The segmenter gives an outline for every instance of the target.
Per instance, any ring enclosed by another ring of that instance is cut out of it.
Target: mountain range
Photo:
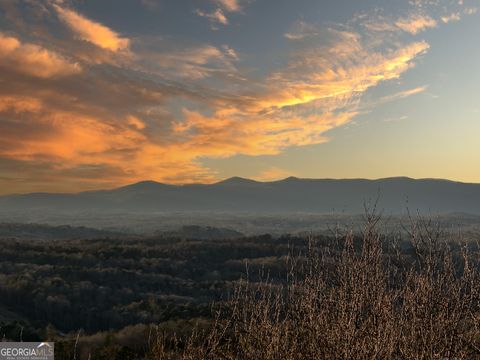
[[[465,183],[436,179],[414,179],[403,177],[388,178],[375,180],[359,179],[302,179],[291,177],[282,180],[270,182],[262,182],[236,177],[212,184],[169,185],[152,181],[145,181],[110,190],[91,191],[76,193],[37,193],[0,196],[0,211],[37,211],[62,212],[128,212],[143,213],[166,212],[228,212],[289,213],[293,212],[358,214],[364,211],[364,205],[373,204],[378,200],[377,208],[387,213],[398,214],[406,211],[428,213],[461,213],[480,214],[480,184]]]

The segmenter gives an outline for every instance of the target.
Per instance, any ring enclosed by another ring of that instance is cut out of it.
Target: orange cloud
[[[57,174],[59,180],[72,175],[78,177],[90,174],[93,178],[82,178],[82,182],[94,181],[100,170],[104,169],[103,176],[107,177],[109,182],[116,185],[149,178],[174,182],[180,182],[196,179],[209,182],[214,179],[210,171],[195,163],[198,152],[189,152],[188,145],[184,143],[172,142],[163,144],[153,141],[143,132],[146,126],[144,122],[134,115],[127,116],[124,122],[106,118],[93,114],[53,108],[42,99],[24,96],[0,96],[0,112],[6,120],[0,122],[0,160],[8,159],[28,163],[35,162],[49,164],[50,171]],[[87,171],[92,168],[98,171]]]
[[[20,113],[33,113],[37,112],[41,110],[42,106],[41,102],[37,99],[26,97],[6,96],[2,96],[0,99],[0,113],[5,112],[11,112],[19,114]]]
[[[269,92],[264,98],[260,98],[256,105],[263,109],[289,107],[333,99],[332,108],[337,108],[350,98],[362,93],[381,82],[398,78],[404,72],[410,68],[414,59],[428,50],[429,46],[426,42],[417,42],[386,54],[371,51],[363,46],[353,34],[340,33],[341,40],[338,44],[327,49],[308,50],[298,56],[300,57],[284,71],[276,73],[271,79],[272,86]],[[349,66],[344,66],[345,62]]]
[[[237,12],[241,10],[241,7],[238,0],[216,0],[217,3],[228,12]]]
[[[6,96],[8,97],[0,97],[0,112],[5,113],[11,112],[9,118],[15,121],[10,124],[10,131],[14,131],[16,127],[26,124],[36,130],[32,136],[26,133],[24,139],[11,139],[8,129],[4,129],[0,138],[3,144],[15,142],[12,146],[6,147],[1,151],[1,156],[18,159],[29,160],[39,157],[61,159],[68,163],[80,164],[95,162],[95,157],[112,150],[136,147],[139,141],[144,141],[144,136],[126,127],[109,125],[100,119],[88,115],[48,108],[40,99],[25,97]],[[12,110],[15,114],[28,113],[28,117],[18,117],[11,115]]]
[[[284,116],[246,116],[239,113],[232,115],[225,115],[217,114],[209,117],[196,112],[184,110],[185,120],[182,124],[175,127],[175,136],[177,140],[173,146],[182,153],[189,154],[193,159],[200,156],[215,157],[227,157],[237,154],[254,155],[274,155],[289,147],[321,143],[325,141],[324,135],[326,131],[346,123],[357,114],[349,113],[335,114],[327,113],[320,116],[296,117],[291,114]]]
[[[139,130],[141,130],[145,129],[146,126],[144,122],[137,117],[131,115],[127,117],[127,120],[128,124]]]
[[[27,43],[23,43],[15,37],[6,35],[0,32],[0,66],[12,70],[28,75],[41,78],[49,78],[70,75],[79,73],[82,70],[79,64],[70,62],[65,58],[56,52],[48,50],[38,45]]]
[[[59,5],[53,5],[59,17],[76,35],[80,39],[91,43],[101,48],[115,52],[128,49],[130,42],[128,38],[123,38],[118,34],[109,28],[97,22],[91,20],[83,16],[72,10],[60,7]]]

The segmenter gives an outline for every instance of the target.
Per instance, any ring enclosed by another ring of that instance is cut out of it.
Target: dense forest
[[[332,284],[346,255],[351,256],[349,267],[360,274],[369,268],[359,261],[367,250],[366,239],[376,238],[378,257],[368,261],[378,267],[389,266],[381,272],[390,279],[387,288],[405,286],[403,272],[422,270],[421,246],[429,245],[425,239],[437,239],[452,257],[452,272],[455,277],[466,269],[461,257],[466,248],[472,255],[474,265],[478,259],[478,248],[474,242],[463,244],[449,241],[450,234],[443,235],[438,229],[419,238],[407,232],[384,235],[376,235],[343,231],[331,236],[300,237],[288,236],[274,237],[267,235],[235,239],[190,239],[178,237],[153,236],[140,238],[110,237],[91,239],[58,240],[22,239],[5,238],[0,241],[0,329],[2,338],[14,340],[55,340],[57,359],[71,359],[75,353],[81,358],[105,359],[166,358],[196,358],[185,355],[189,351],[196,353],[205,348],[204,338],[196,333],[209,334],[214,331],[210,338],[219,338],[218,343],[223,343],[238,330],[238,326],[224,330],[218,330],[220,312],[222,325],[230,317],[234,316],[230,307],[232,299],[239,298],[239,279],[248,279],[251,288],[277,289],[284,296],[293,277],[306,281],[312,276],[327,276],[321,279],[326,289],[345,286],[344,282]],[[242,292],[240,297],[246,301],[245,308],[258,301],[267,313],[282,317],[290,311],[273,306],[265,292],[255,293]],[[311,259],[312,250],[316,255],[315,272],[305,277],[305,266]],[[477,293],[468,306],[478,306]],[[443,253],[435,250],[439,261],[444,261]],[[213,353],[206,358],[223,358]],[[256,356],[248,354],[240,358],[250,359]],[[347,246],[351,247],[351,253],[344,253]],[[283,305],[296,302],[290,298]],[[375,282],[386,280],[380,276]],[[298,308],[301,315],[305,309]],[[293,262],[297,268],[292,270]]]
[[[80,240],[32,240],[5,238],[0,240],[0,316],[2,336],[17,339],[23,326],[23,339],[40,339],[48,333],[66,337],[81,330],[82,335],[90,335],[104,331],[116,331],[131,325],[164,323],[210,316],[212,302],[219,302],[227,298],[236,280],[245,275],[247,267],[253,275],[263,269],[280,278],[285,271],[285,258],[294,243],[300,250],[305,244],[305,239],[286,236],[277,238],[266,235],[234,240],[202,240],[158,237],[125,239],[111,238]]]

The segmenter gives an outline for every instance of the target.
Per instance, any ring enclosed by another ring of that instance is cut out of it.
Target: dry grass
[[[339,238],[336,244],[325,248],[311,241],[307,255],[288,258],[289,270],[286,281],[280,283],[268,280],[258,283],[241,281],[225,309],[217,314],[215,323],[211,330],[204,332],[199,331],[184,339],[175,339],[159,333],[154,338],[148,359],[261,359],[265,360],[328,359],[480,359],[480,280],[478,264],[466,246],[446,244],[437,228],[422,222],[415,226],[409,235],[411,245],[409,253],[392,248],[386,251],[384,238],[377,232],[379,217],[368,213],[362,239],[356,239],[351,233]]]

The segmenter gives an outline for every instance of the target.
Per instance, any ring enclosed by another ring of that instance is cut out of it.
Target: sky
[[[215,182],[235,175],[267,182],[291,176],[306,178],[379,178],[397,176],[420,178],[443,178],[480,184],[480,101],[480,47],[477,40],[480,33],[479,0],[71,0],[0,0],[0,194],[36,192],[74,192],[115,187],[144,180],[178,184]]]

